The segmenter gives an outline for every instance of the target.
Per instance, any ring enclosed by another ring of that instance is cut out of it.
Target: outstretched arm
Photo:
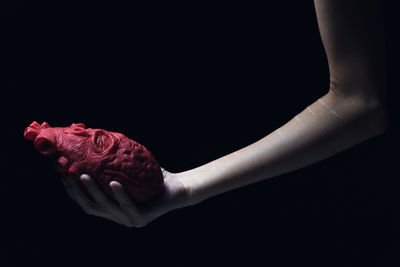
[[[82,175],[82,179],[97,203],[89,202],[72,180],[67,180],[65,184],[69,193],[82,207],[87,213],[107,218],[128,226],[140,227],[171,210],[194,204],[211,197],[236,188],[280,175],[306,166],[319,161],[375,136],[383,132],[387,126],[387,117],[384,99],[385,90],[383,37],[382,23],[379,0],[314,0],[319,27],[328,60],[331,80],[329,91],[322,97],[310,105],[284,125],[260,140],[244,148],[192,170],[172,174],[164,171],[165,191],[163,196],[148,205],[138,206],[131,202],[125,194],[121,185],[116,182],[109,183],[119,204],[109,201],[90,178]]]
[[[328,59],[331,81],[329,92],[306,108],[287,123],[261,140],[242,149],[199,167],[180,174],[181,180],[189,192],[192,203],[196,203],[223,192],[298,169],[321,160],[383,132],[387,125],[387,118],[384,100],[385,87],[384,78],[384,55],[382,29],[382,23],[379,0],[314,0],[320,32]]]

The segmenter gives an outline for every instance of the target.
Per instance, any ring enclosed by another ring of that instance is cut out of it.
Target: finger
[[[115,223],[129,227],[132,227],[133,225],[132,223],[128,224],[127,223],[122,221],[118,218],[109,213],[100,212],[100,211],[98,212],[89,212],[86,214],[91,215],[92,215],[96,217],[99,217],[104,219],[109,220]]]
[[[133,227],[133,223],[127,223],[122,221],[118,218],[110,214],[106,214],[108,215],[100,216],[100,217],[104,218],[118,224],[129,227]]]
[[[95,204],[90,201],[84,194],[81,190],[78,185],[73,179],[69,177],[65,177],[63,181],[64,184],[67,189],[67,191],[71,196],[82,208],[85,212],[94,212],[95,210]]]
[[[132,226],[132,223],[128,224],[123,222],[119,219],[109,214],[101,212],[94,208],[94,204],[92,203],[89,204],[90,208],[83,208],[81,204],[81,206],[88,215],[91,215],[100,217],[111,220],[119,224],[125,225],[128,226]],[[69,196],[73,199],[78,202],[76,197],[71,191],[71,187],[66,180],[67,179],[71,179],[67,177],[62,177],[62,182],[64,185]]]
[[[96,202],[105,208],[107,213],[110,213],[112,216],[117,218],[123,224],[127,226],[132,226],[132,223],[129,216],[125,214],[124,213],[120,208],[109,199],[97,185],[94,180],[90,178],[90,176],[86,174],[82,174],[80,178]]]
[[[110,200],[107,197],[101,190],[90,176],[86,174],[82,174],[80,177],[80,179],[85,186],[88,190],[91,195],[98,204],[100,204],[105,207],[110,207],[112,204]]]
[[[163,167],[160,167],[160,168],[162,172],[163,173],[167,172],[166,171]]]
[[[114,197],[119,203],[120,206],[122,210],[126,212],[130,217],[135,226],[144,224],[143,223],[144,219],[142,215],[137,207],[126,194],[121,184],[115,181],[111,181],[109,185],[112,190]]]

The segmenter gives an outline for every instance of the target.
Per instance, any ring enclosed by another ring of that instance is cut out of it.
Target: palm
[[[70,178],[66,177],[63,181],[68,193],[82,208],[88,214],[105,218],[126,226],[142,227],[158,217],[172,210],[185,206],[187,197],[186,189],[176,174],[171,173],[162,169],[164,178],[164,190],[162,195],[148,203],[139,205],[134,203],[125,192],[121,184],[115,181],[111,181],[110,185],[117,203],[108,198],[100,189],[97,185],[88,175],[84,174],[81,176],[81,180],[92,196],[95,202],[88,199],[79,188],[79,186]]]

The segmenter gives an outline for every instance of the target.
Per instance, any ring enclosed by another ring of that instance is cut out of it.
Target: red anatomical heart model
[[[57,162],[57,168],[63,174],[74,178],[80,183],[79,176],[84,173],[89,174],[102,188],[109,197],[113,197],[109,184],[112,181],[116,181],[122,184],[125,190],[132,200],[138,203],[142,203],[147,201],[160,194],[163,189],[163,176],[159,165],[151,153],[142,145],[130,139],[121,133],[111,132],[100,129],[87,129],[83,123],[73,124],[69,127],[51,127],[45,122],[41,124],[34,122],[25,129],[24,136],[27,139],[33,141],[35,147],[41,154],[53,157]]]

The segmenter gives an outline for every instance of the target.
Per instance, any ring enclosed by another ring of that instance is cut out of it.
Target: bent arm
[[[252,183],[277,176],[306,166],[326,158],[383,132],[386,127],[385,123],[384,112],[380,107],[372,108],[357,99],[342,100],[332,93],[328,93],[284,125],[272,133],[251,145],[199,167],[179,174],[182,182],[185,186],[193,204],[218,194]]]
[[[383,132],[386,127],[386,111],[383,101],[384,81],[383,72],[383,50],[379,9],[379,1],[361,0],[315,0],[315,4],[320,31],[328,59],[331,76],[331,86],[328,93],[306,108],[286,124],[255,143],[237,151],[199,167],[179,174],[180,179],[190,195],[190,204],[194,204],[213,196],[242,186],[273,177],[301,168],[326,158]]]

